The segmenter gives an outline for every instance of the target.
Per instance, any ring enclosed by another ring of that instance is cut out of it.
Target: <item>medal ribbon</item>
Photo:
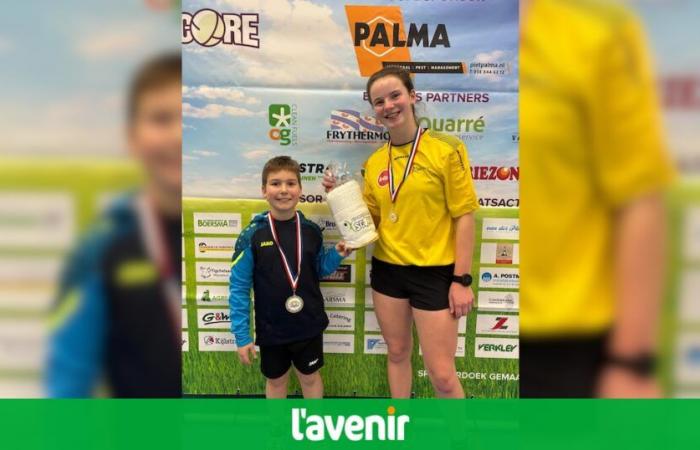
[[[292,276],[290,266],[279,242],[273,219],[270,213],[268,213],[268,221],[270,225],[273,239],[279,252],[288,281],[292,288],[293,295],[296,295],[296,290],[298,285],[301,268],[302,252],[301,230],[299,213],[297,210],[296,215],[296,228],[297,266],[296,277]]]
[[[137,198],[138,215],[145,248],[150,259],[157,267],[162,287],[172,319],[177,336],[177,340],[180,341],[181,301],[182,303],[180,284],[180,280],[176,278],[171,256],[165,236],[165,231],[163,225],[157,216],[153,202],[144,194]]]
[[[388,147],[388,151],[389,159],[388,163],[389,183],[389,187],[392,203],[395,202],[401,187],[408,176],[413,165],[414,160],[418,150],[420,140],[424,131],[422,128],[418,127],[412,148],[407,161],[403,177],[398,186],[395,186],[392,165],[392,158],[391,151],[392,147],[391,140],[389,140]]]

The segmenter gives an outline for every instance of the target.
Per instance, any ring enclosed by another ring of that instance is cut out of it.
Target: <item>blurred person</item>
[[[279,156],[269,160],[262,170],[262,193],[270,207],[269,211],[255,216],[236,241],[230,277],[230,293],[231,327],[237,343],[239,359],[243,364],[250,365],[257,352],[250,334],[250,317],[251,287],[255,292],[256,343],[260,346],[261,360],[260,368],[266,379],[266,398],[286,398],[291,364],[293,364],[305,398],[323,398],[323,385],[320,370],[323,366],[323,332],[329,324],[319,279],[336,271],[343,259],[351,254],[344,241],[337,243],[334,248],[324,248],[321,229],[296,209],[302,190],[299,163],[288,156]]]
[[[54,397],[85,397],[93,395],[100,381],[104,379],[112,397],[181,397],[180,289],[181,263],[181,60],[179,53],[158,56],[147,62],[135,74],[128,93],[127,136],[130,153],[145,171],[145,184],[140,191],[126,193],[114,202],[80,242],[68,260],[62,276],[58,298],[50,319],[51,334],[45,381],[48,395]]]
[[[371,275],[372,297],[379,326],[388,348],[387,369],[390,390],[392,398],[408,398],[411,393],[412,379],[411,356],[413,348],[412,327],[415,322],[425,365],[437,398],[464,398],[464,392],[456,373],[455,362],[459,319],[471,311],[474,299],[471,271],[474,241],[474,213],[478,206],[465,145],[460,140],[446,134],[419,128],[414,109],[416,94],[409,72],[401,68],[385,67],[368,78],[366,92],[376,117],[389,131],[390,140],[372,154],[365,163],[363,196],[380,235],[372,258]],[[335,186],[336,181],[332,174],[326,173],[322,182],[327,192]]]
[[[520,98],[521,160],[521,306],[520,397],[657,397],[662,394],[655,376],[658,325],[664,276],[665,216],[663,192],[674,176],[662,136],[654,82],[640,24],[627,10],[610,2],[585,0],[521,0]]]

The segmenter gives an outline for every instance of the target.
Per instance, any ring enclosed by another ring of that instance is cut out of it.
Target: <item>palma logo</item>
[[[350,441],[370,441],[374,440],[405,441],[405,427],[410,421],[410,417],[406,415],[396,416],[396,409],[391,405],[387,410],[387,416],[375,415],[364,417],[358,415],[344,416],[336,416],[307,414],[307,408],[292,408],[291,421],[291,431],[293,439],[297,441],[307,440],[312,441],[323,441],[329,438],[333,441],[338,441],[344,438]]]
[[[205,8],[194,13],[182,12],[181,21],[181,44],[189,44],[193,42],[205,47],[213,47],[220,44],[260,48],[260,43],[258,33],[259,14],[245,14],[221,13],[211,9]]]
[[[280,146],[297,145],[297,110],[296,105],[282,104],[270,104],[268,110],[268,121],[271,128],[268,134],[269,138],[275,141],[279,141]]]
[[[446,24],[409,23],[408,27],[405,26],[400,6],[368,6],[346,5],[345,9],[361,76],[368,76],[388,65],[398,65],[414,73],[465,73],[465,65],[460,62],[431,62],[427,63],[411,62],[410,47],[420,47],[433,49],[438,47],[451,48]]]

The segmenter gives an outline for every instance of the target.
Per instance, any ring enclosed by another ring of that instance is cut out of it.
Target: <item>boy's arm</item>
[[[317,258],[317,268],[319,277],[323,277],[335,272],[344,258],[335,247],[329,247],[327,248],[321,245]]]
[[[235,337],[237,347],[244,346],[252,342],[250,331],[250,291],[253,284],[253,274],[254,262],[252,250],[249,244],[239,249],[234,253],[231,271],[229,289],[229,302],[231,317],[231,330]]]
[[[80,257],[69,264],[66,279],[59,295],[59,299],[50,316],[49,322],[50,334],[48,355],[44,381],[47,395],[54,398],[73,398],[90,397],[103,366],[104,341],[107,323],[106,299],[102,279],[102,275],[96,267],[87,267],[80,263]]]

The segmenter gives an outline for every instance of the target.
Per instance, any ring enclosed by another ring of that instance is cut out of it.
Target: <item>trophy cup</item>
[[[327,195],[327,201],[337,225],[346,244],[350,248],[357,249],[365,246],[377,240],[378,236],[370,213],[367,206],[364,202],[360,185],[351,175],[347,168],[347,163],[339,164],[332,162],[327,165],[326,172],[334,176],[336,180],[336,185]]]

